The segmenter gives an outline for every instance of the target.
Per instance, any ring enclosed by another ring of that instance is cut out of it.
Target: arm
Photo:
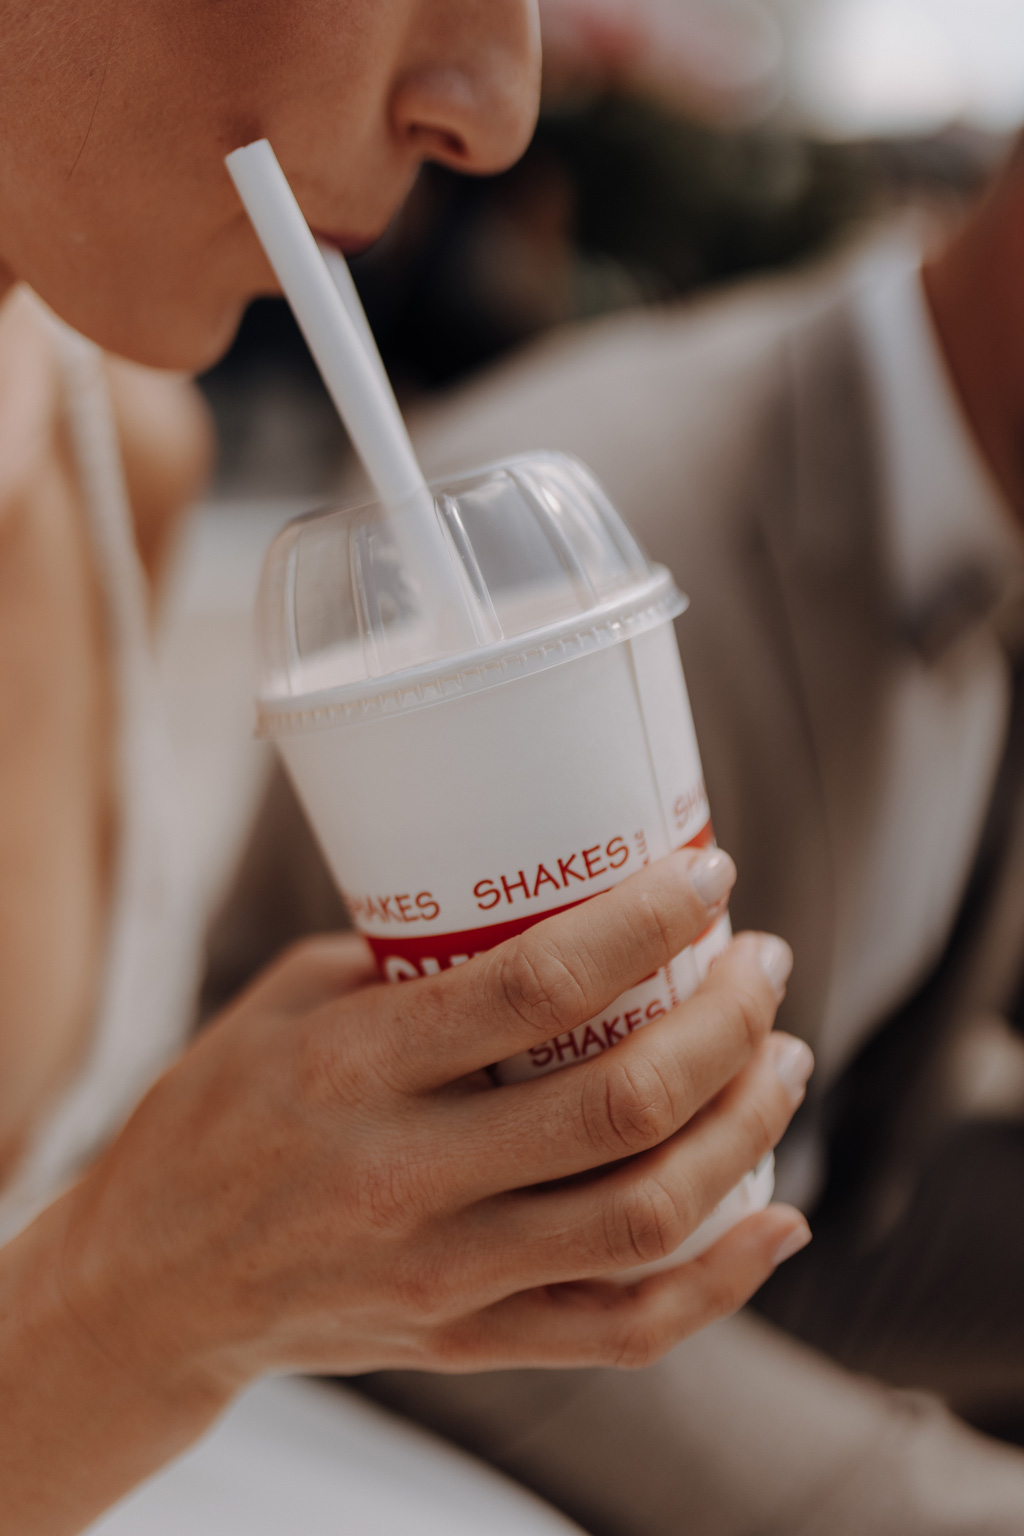
[[[748,934],[735,942],[696,997],[595,1060],[536,1082],[495,1089],[481,1068],[579,1024],[695,938],[713,914],[688,878],[695,856],[684,853],[642,872],[612,891],[447,974],[397,988],[369,986],[368,958],[359,940],[320,940],[294,951],[257,983],[150,1093],[124,1132],[80,1183],[0,1255],[0,1505],[18,1536],[63,1536],[76,1530],[202,1432],[233,1395],[263,1373],[292,1370],[343,1373],[402,1366],[452,1373],[530,1365],[647,1364],[683,1337],[741,1304],[807,1230],[798,1212],[776,1207],[750,1219],[699,1260],[627,1287],[610,1283],[617,1272],[672,1252],[782,1133],[801,1097],[811,1061],[805,1046],[769,1034],[790,961],[782,943]]]

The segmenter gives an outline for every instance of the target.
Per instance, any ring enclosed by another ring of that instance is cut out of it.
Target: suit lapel
[[[864,850],[876,819],[883,754],[885,687],[898,637],[887,592],[883,561],[880,476],[868,387],[851,322],[843,302],[833,300],[784,342],[789,388],[781,395],[773,486],[760,502],[758,520],[767,558],[781,594],[780,607],[820,795],[820,892],[807,892],[807,902],[820,902],[830,916],[818,929],[829,953],[817,958],[831,978],[839,939],[856,895]]]
[[[867,384],[847,312],[837,304],[792,338],[789,344],[793,389],[792,448],[793,498],[766,531],[791,616],[793,645],[806,701],[810,728],[821,767],[824,796],[839,867],[844,869],[873,821],[882,754],[883,692],[898,639],[884,575],[880,475]]]

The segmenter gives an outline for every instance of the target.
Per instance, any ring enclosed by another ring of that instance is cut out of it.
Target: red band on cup
[[[394,982],[418,979],[450,969],[521,934],[539,922],[563,913],[592,900],[594,896],[587,896],[559,907],[476,928],[450,933],[421,933],[414,935],[366,936],[383,979]],[[715,845],[713,828],[710,820],[695,837],[682,846],[690,848],[705,848]]]

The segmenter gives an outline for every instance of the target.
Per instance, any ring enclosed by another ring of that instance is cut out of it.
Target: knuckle
[[[306,1103],[335,1109],[354,1104],[366,1104],[373,1090],[374,1079],[361,1052],[353,1048],[353,1041],[349,1031],[337,1025],[324,1028],[311,1026],[306,1029],[305,1038],[297,1053],[298,1088],[301,1100]]]
[[[293,941],[284,949],[277,962],[280,969],[292,972],[303,972],[320,962],[323,951],[323,935],[306,935]]]
[[[290,1015],[300,1010],[294,999],[304,997],[313,963],[309,951],[310,940],[306,938],[291,942],[276,954],[271,962],[254,977],[250,985],[230,1004],[226,1012],[233,1012],[248,998],[255,999],[264,1006],[268,1006],[275,1016]]]
[[[665,1258],[679,1246],[686,1234],[685,1223],[676,1200],[663,1183],[653,1178],[646,1178],[637,1182],[622,1194],[609,1220],[606,1239],[609,1256],[616,1265],[646,1264]]]
[[[273,968],[278,975],[284,975],[292,984],[300,987],[304,984],[318,985],[323,988],[325,998],[334,990],[344,991],[344,977],[353,960],[353,939],[358,950],[359,942],[355,935],[320,934],[305,935],[294,941],[283,951]]]
[[[677,1129],[674,1099],[667,1082],[655,1063],[638,1055],[633,1059],[617,1060],[612,1052],[602,1059],[603,1072],[592,1074],[584,1089],[583,1115],[589,1141],[599,1153],[620,1157],[648,1149],[661,1143]]]
[[[458,971],[384,988],[373,1030],[366,1030],[364,1019],[351,1012],[348,1020],[358,1054],[362,1081],[375,1089],[377,1096],[397,1097],[403,1100],[419,1091],[420,1063],[438,1061],[445,1042],[461,1027],[462,1015],[458,1007]]]
[[[379,1096],[381,1092],[403,1098],[416,1088],[411,1064],[421,1057],[429,1059],[443,1039],[447,1020],[443,1002],[430,987],[424,986],[411,997],[396,998],[397,1007],[389,1013],[384,1027],[375,1030],[370,1038],[363,1037],[360,1042],[361,1077],[364,1082],[372,1080]],[[409,983],[394,991],[411,992],[417,984]]]
[[[759,1097],[755,1097],[744,1106],[741,1123],[746,1147],[745,1161],[752,1159],[751,1167],[774,1147],[783,1127],[776,1125],[770,1109]]]
[[[692,1262],[692,1269],[699,1286],[701,1326],[733,1314],[747,1301],[750,1288],[741,1276],[733,1272],[725,1272],[703,1255]]]
[[[753,990],[743,985],[736,985],[729,996],[728,1011],[732,1028],[738,1035],[746,1052],[752,1054],[770,1030],[771,1015]]]
[[[679,948],[678,935],[674,931],[664,904],[664,899],[653,892],[646,892],[637,900],[630,913],[629,920],[635,941],[645,954],[662,953],[666,959],[672,958]]]
[[[632,1323],[622,1331],[614,1342],[611,1362],[613,1366],[621,1370],[638,1371],[649,1368],[665,1353],[667,1345],[660,1330],[647,1321]]]
[[[453,1309],[451,1315],[429,1323],[420,1369],[443,1369],[446,1373],[471,1374],[493,1364],[489,1356],[487,1330],[479,1314],[465,1315],[464,1309]]]
[[[569,963],[551,942],[531,934],[526,939],[514,941],[498,952],[495,979],[501,1002],[507,1010],[523,1021],[542,1042],[573,1027],[584,1018],[586,1010],[585,989]]]
[[[423,1198],[416,1170],[407,1158],[394,1155],[368,1161],[360,1168],[352,1170],[349,1188],[349,1200],[356,1223],[362,1231],[379,1239],[405,1238],[420,1226],[425,1215]]]
[[[444,1266],[426,1263],[420,1258],[417,1262],[398,1268],[392,1280],[392,1301],[405,1319],[427,1329],[441,1328],[451,1319],[451,1286],[446,1283]]]

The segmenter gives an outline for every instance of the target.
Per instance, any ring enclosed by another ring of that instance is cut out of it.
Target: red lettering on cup
[[[405,933],[366,934],[383,978],[395,982],[414,979],[454,967],[522,933],[537,922],[570,909],[593,897],[583,896],[558,908],[518,915],[473,929],[449,933],[407,932],[412,925],[437,921],[442,907],[430,891],[422,891],[414,898],[407,896],[351,898],[351,908],[361,927],[380,922],[405,929]],[[514,882],[500,876],[501,885],[490,879],[479,880],[472,892],[481,911],[494,911],[505,900],[512,905],[517,891],[532,900],[549,881],[553,889],[568,887],[571,880],[587,883],[588,876],[575,863],[603,853],[600,845],[557,861],[565,887],[560,887],[549,865],[539,865],[532,889],[523,870]],[[598,1047],[604,1049],[646,1021],[662,1016],[669,1008],[659,999],[638,1010],[599,1023]],[[624,838],[612,838],[602,850],[612,868],[623,867],[632,853]],[[552,1044],[552,1055],[543,1061],[534,1058],[538,1069],[564,1057],[573,1048],[563,1039]],[[710,821],[686,846],[707,847],[715,842]],[[543,1056],[547,1046],[536,1048]],[[671,994],[670,977],[665,974]]]
[[[433,921],[440,915],[441,907],[435,897],[429,891],[420,893],[414,898],[408,893],[384,896],[349,896],[350,911],[357,920],[362,919],[367,923],[396,923],[407,924]]]
[[[544,864],[539,864],[532,894],[535,898],[539,893],[541,886],[545,884],[551,885],[554,889],[559,890],[562,888],[556,878],[549,872]]]
[[[607,872],[607,866],[597,863],[601,853],[600,846],[597,846],[583,850],[582,855],[587,871],[588,877],[592,879]],[[592,855],[597,857],[592,859]]]
[[[445,934],[424,931],[366,935],[382,975],[388,980],[401,981],[434,973],[433,965],[442,970],[449,969],[526,931],[538,921],[581,904],[577,900],[551,912],[525,914],[478,928]],[[494,891],[499,901],[501,893]]]
[[[566,860],[558,858],[558,866],[564,888],[568,887],[570,878],[584,883],[587,877],[573,867],[578,855],[574,854]]]
[[[477,899],[478,906],[483,910],[490,910],[500,902],[501,898],[500,892],[493,882],[489,880],[481,880],[474,888],[474,895]]]
[[[500,876],[506,899],[509,904],[513,903],[513,891],[520,889],[528,900],[532,895],[524,872],[519,870],[517,879],[511,882],[504,875]]]
[[[677,830],[682,832],[694,811],[704,807],[707,799],[705,782],[701,780],[676,799],[673,806],[673,812],[676,822]]]
[[[390,955],[379,962],[384,980],[393,983],[418,979],[424,974],[416,964],[409,960],[397,955]]]
[[[610,866],[614,869],[620,868],[629,860],[630,850],[624,839],[620,837],[615,837],[606,845],[605,853],[608,858]]]
[[[606,1050],[608,1046],[597,1034],[592,1025],[587,1024],[580,1046],[580,1052],[584,1057],[593,1049],[600,1051]]]

